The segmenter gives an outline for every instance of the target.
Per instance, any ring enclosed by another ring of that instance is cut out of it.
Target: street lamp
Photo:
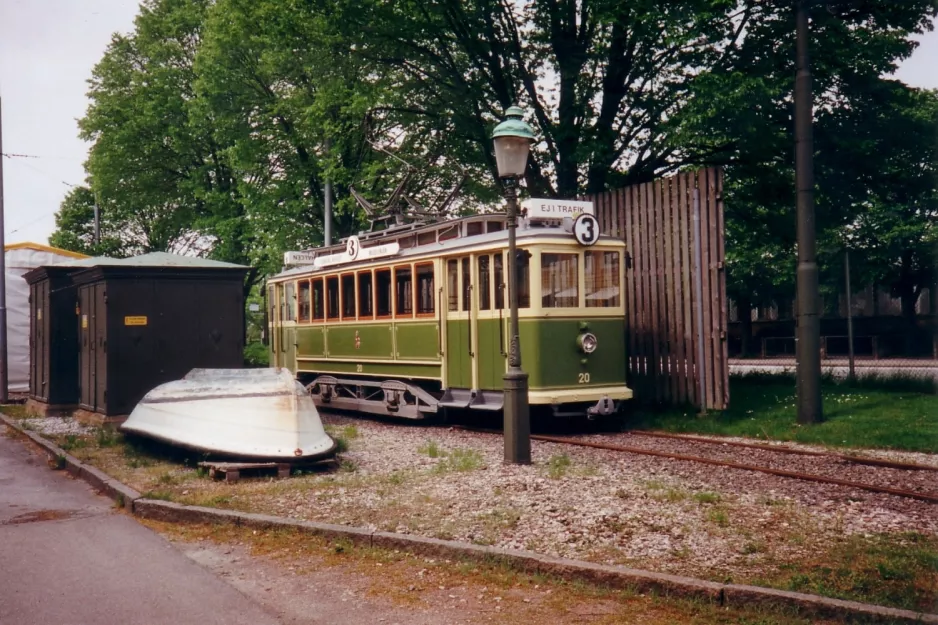
[[[513,105],[506,110],[506,119],[495,128],[492,135],[499,177],[502,181],[508,208],[507,224],[509,240],[508,255],[508,287],[510,307],[510,338],[508,362],[508,369],[504,377],[504,463],[517,464],[531,464],[530,432],[530,419],[528,399],[528,375],[522,370],[519,339],[516,236],[518,206],[517,201],[517,191],[518,179],[525,173],[530,146],[535,138],[532,128],[522,120],[524,111]]]

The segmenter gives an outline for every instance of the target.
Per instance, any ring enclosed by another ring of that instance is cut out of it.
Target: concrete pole
[[[0,155],[0,404],[8,403],[8,355],[7,332],[6,283],[5,242],[4,208],[3,171],[3,157]],[[0,98],[0,154],[2,154],[2,98]]]
[[[531,464],[530,421],[528,390],[528,376],[522,369],[519,335],[518,300],[519,293],[516,236],[518,210],[517,197],[517,179],[504,179],[504,192],[508,205],[507,225],[509,238],[508,245],[508,283],[510,314],[509,325],[509,352],[508,369],[503,377],[504,387],[504,460],[506,464]]]
[[[849,375],[850,381],[855,379],[854,333],[853,329],[852,308],[851,274],[850,269],[849,249],[845,249],[845,275],[847,303],[846,311],[847,319],[848,341]]]
[[[797,57],[796,62],[797,69],[794,92],[797,207],[797,236],[798,256],[797,279],[797,386],[798,422],[802,424],[818,423],[822,420],[820,340],[818,281],[818,266],[816,260],[816,228],[814,199],[811,73],[809,63],[809,33],[807,0],[796,0]]]

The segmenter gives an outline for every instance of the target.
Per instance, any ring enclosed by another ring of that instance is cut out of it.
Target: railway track
[[[796,471],[767,466],[762,466],[698,455],[692,455],[642,447],[607,443],[568,437],[532,434],[531,440],[671,459],[762,473],[788,478],[833,485],[908,498],[938,504],[938,491],[916,491]],[[765,445],[716,440],[698,437],[642,432],[636,432],[635,435],[719,447],[728,446],[783,454],[808,456],[838,463],[848,463],[870,466],[898,471],[920,471],[938,474],[938,468],[932,466],[885,461],[848,455],[806,450],[796,450]],[[497,430],[455,426],[459,430],[484,433],[501,434]],[[931,483],[938,485],[938,475]]]

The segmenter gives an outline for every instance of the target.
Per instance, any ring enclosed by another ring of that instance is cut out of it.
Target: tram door
[[[475,360],[477,388],[483,390],[503,390],[503,379],[506,369],[507,341],[506,331],[507,317],[505,307],[506,296],[504,258],[501,252],[475,255],[474,285],[475,301],[475,321],[473,329],[477,356]]]
[[[473,376],[476,356],[474,348],[472,298],[473,292],[472,267],[472,259],[468,256],[446,259],[446,273],[445,290],[446,308],[445,313],[446,343],[447,387],[458,389],[472,389],[477,388],[474,384]]]

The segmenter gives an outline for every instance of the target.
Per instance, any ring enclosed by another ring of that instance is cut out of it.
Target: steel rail
[[[629,453],[693,462],[762,473],[794,479],[830,484],[913,499],[938,504],[938,493],[922,493],[886,487],[882,487],[815,475],[712,459],[617,445],[612,445],[544,435],[531,435],[531,440]],[[501,433],[496,430],[460,426],[452,426],[456,429],[464,431],[497,434]]]
[[[921,470],[938,472],[938,466],[884,460],[853,455],[810,450],[795,449],[764,444],[745,443],[736,441],[725,441],[698,436],[637,430],[627,432],[628,434],[669,439],[685,440],[705,443],[763,450],[790,454],[832,458],[858,464],[906,470]]]

